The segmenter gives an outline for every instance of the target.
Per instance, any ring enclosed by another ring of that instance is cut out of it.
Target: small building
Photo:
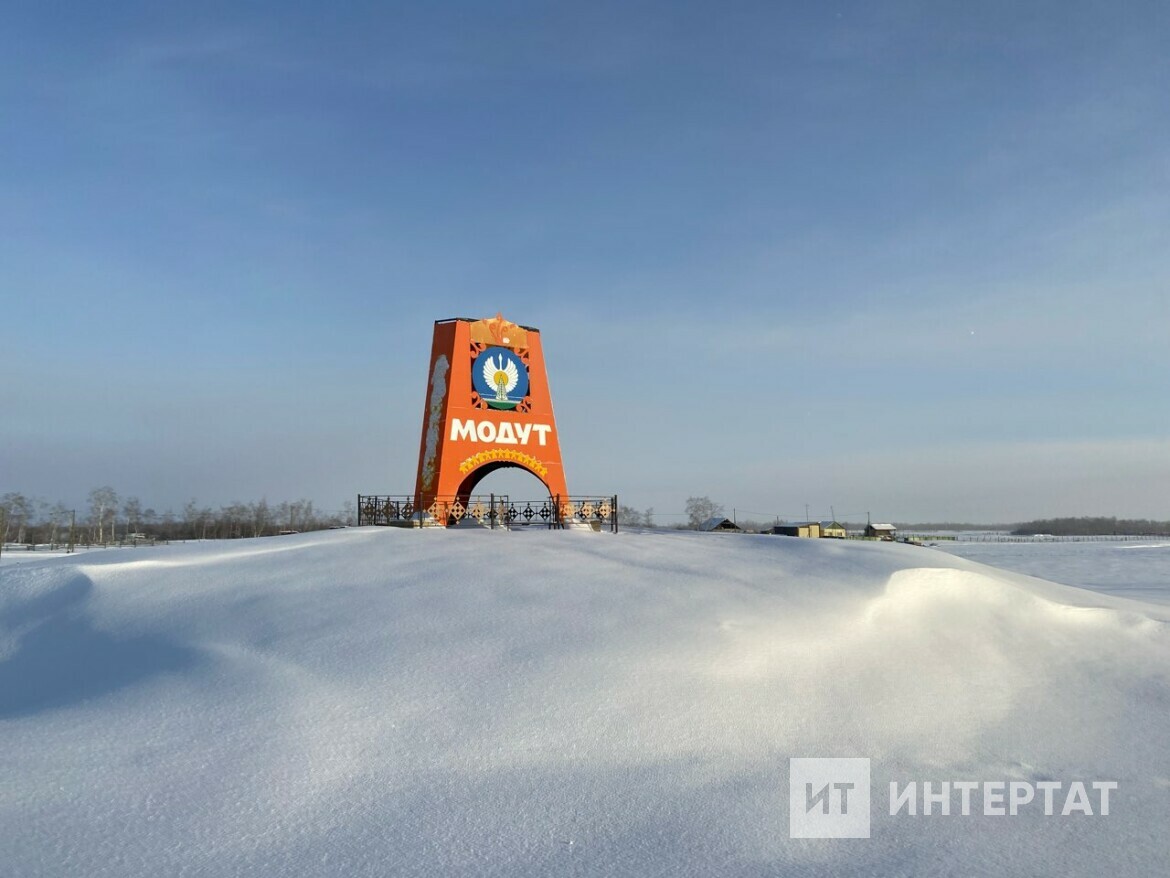
[[[732,521],[724,517],[717,516],[707,520],[700,525],[699,530],[709,532],[744,532]]]
[[[896,528],[893,524],[885,523],[867,523],[865,530],[865,536],[868,538],[874,538],[893,542],[896,538]]]
[[[819,538],[823,535],[822,530],[822,526],[820,522],[793,522],[774,526],[771,530],[772,534],[806,538]]]
[[[825,520],[820,522],[821,536],[825,538],[847,539],[847,530],[844,525],[834,520]]]

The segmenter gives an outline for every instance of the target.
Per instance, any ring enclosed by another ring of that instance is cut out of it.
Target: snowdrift
[[[360,529],[312,535],[96,553],[0,569],[0,856],[6,873],[20,876],[621,875],[1149,875],[1170,861],[1170,634],[1166,608],[1049,583],[917,547],[748,536],[669,533],[459,532]],[[1109,816],[889,816],[885,805],[890,781],[1117,781]],[[789,839],[789,757],[870,757],[874,795],[870,840]]]

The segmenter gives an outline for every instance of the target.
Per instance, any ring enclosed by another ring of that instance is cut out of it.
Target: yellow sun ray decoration
[[[520,464],[526,467],[543,479],[547,474],[548,469],[541,461],[532,456],[516,450],[499,448],[481,451],[459,463],[459,469],[461,473],[468,473],[486,463],[502,461]]]

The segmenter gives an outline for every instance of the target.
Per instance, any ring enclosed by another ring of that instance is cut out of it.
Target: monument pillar
[[[502,467],[519,467],[535,475],[554,498],[568,495],[539,330],[506,321],[499,313],[495,318],[480,320],[459,318],[435,322],[415,493],[415,509],[429,510],[436,501],[451,502],[457,499],[466,507],[467,499],[482,478]]]

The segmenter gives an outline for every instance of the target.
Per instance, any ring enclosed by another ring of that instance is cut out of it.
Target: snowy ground
[[[997,567],[1106,593],[1170,605],[1170,540],[1151,538],[1135,542],[1089,541],[1008,542],[1002,543],[987,542],[939,541],[938,548],[955,555]]]
[[[37,563],[52,559],[67,557],[73,557],[78,561],[83,553],[107,551],[109,550],[100,546],[90,547],[77,547],[72,554],[64,549],[50,549],[46,547],[39,547],[34,551],[29,551],[26,546],[13,544],[5,547],[0,554],[0,566],[25,563]]]
[[[354,529],[280,538],[106,551],[4,565],[0,573],[0,851],[3,873],[22,876],[749,875],[1151,875],[1170,861],[1170,608],[1005,573],[940,551],[901,545],[665,532],[620,534]],[[1052,815],[1025,806],[1017,816],[889,816],[889,781],[986,781],[1117,781],[1109,816]],[[789,757],[869,757],[873,764],[872,839],[789,839]]]

